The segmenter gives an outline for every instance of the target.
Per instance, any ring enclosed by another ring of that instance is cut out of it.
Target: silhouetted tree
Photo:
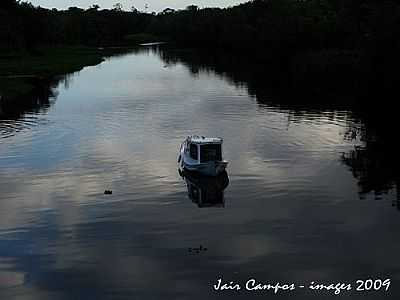
[[[190,5],[185,9],[176,11],[168,8],[159,14],[151,13],[141,13],[136,10],[124,11],[121,3],[116,3],[111,10],[101,9],[95,4],[86,10],[72,7],[65,11],[51,10],[35,7],[30,4],[13,0],[1,0],[0,5],[0,50],[26,49],[31,50],[40,45],[70,44],[103,45],[122,44],[125,36],[144,32],[153,34],[187,47],[219,49],[240,55],[249,55],[269,65],[276,64],[297,85],[307,89],[311,86],[334,89],[338,80],[352,89],[359,87],[376,87],[377,92],[381,89],[396,89],[400,82],[397,72],[400,66],[400,38],[400,3],[393,0],[309,0],[305,1],[285,0],[255,0],[228,8],[207,8],[201,9],[195,5]]]
[[[125,36],[144,32],[153,16],[135,11],[127,12],[123,11],[122,5],[118,2],[111,11],[106,9],[100,10],[99,5],[95,4],[85,10],[77,7],[71,7],[66,10],[61,11],[54,9],[50,10],[34,6],[30,3],[11,0],[2,0],[0,3],[0,51],[21,50],[34,51],[39,45],[64,45],[68,44],[97,45],[112,45],[125,43]]]
[[[123,5],[121,3],[117,3],[113,5],[113,9],[117,11],[122,11],[123,9]]]

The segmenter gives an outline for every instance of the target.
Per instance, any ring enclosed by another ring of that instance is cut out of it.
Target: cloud
[[[60,9],[64,9],[73,6],[87,8],[94,4],[98,4],[102,8],[111,8],[115,3],[119,3],[123,4],[124,9],[129,9],[133,6],[142,11],[146,10],[145,9],[145,5],[148,4],[148,11],[154,11],[158,12],[168,7],[176,9],[182,9],[190,5],[197,5],[201,7],[224,7],[236,5],[240,3],[247,2],[242,0],[201,0],[197,1],[185,0],[165,1],[159,0],[137,0],[133,1],[127,0],[117,0],[113,1],[109,0],[99,0],[95,1],[89,0],[79,0],[73,1],[69,0],[30,0],[31,3],[35,5],[39,5],[44,7],[51,8],[55,7]]]

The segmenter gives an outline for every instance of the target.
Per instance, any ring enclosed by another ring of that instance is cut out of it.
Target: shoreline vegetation
[[[66,10],[47,9],[40,7],[36,7],[29,3],[15,0],[1,0],[0,5],[0,101],[12,100],[22,102],[24,95],[29,103],[30,93],[47,88],[55,82],[58,77],[78,71],[87,66],[96,65],[102,62],[105,57],[120,53],[141,44],[160,40],[159,38],[144,31],[152,15],[134,10],[124,11],[120,5],[116,5],[113,9],[102,9],[97,5],[93,5],[87,9],[72,7]]]
[[[398,38],[400,31],[400,4],[393,0],[378,1],[374,0],[254,0],[229,8],[202,8],[192,5],[180,10],[167,8],[160,12],[142,12],[133,7],[128,10],[117,2],[112,9],[103,9],[95,4],[86,9],[71,6],[66,10],[48,9],[36,7],[29,3],[15,0],[2,0],[0,4],[0,87],[0,93],[16,93],[27,90],[32,77],[39,77],[43,74],[51,74],[78,69],[84,65],[99,62],[100,56],[95,49],[106,47],[130,46],[145,42],[166,41],[179,47],[192,48],[198,51],[217,52],[247,60],[269,71],[267,80],[296,94],[300,91],[309,96],[319,97],[338,92],[347,94],[360,104],[373,103],[369,98],[379,97],[384,93],[390,94],[397,93],[400,79],[396,74],[400,68],[400,42]],[[395,97],[387,98],[386,103],[395,104]],[[12,84],[6,81],[25,81],[22,85]]]
[[[39,85],[49,81],[56,77],[75,72],[80,70],[86,66],[95,65],[103,62],[104,52],[96,48],[78,47],[58,47],[56,48],[44,48],[37,50],[35,54],[28,53],[18,54],[10,54],[0,55],[0,94],[4,99],[13,98],[29,94]]]
[[[0,54],[0,100],[13,99],[22,97],[31,93],[42,85],[47,85],[59,77],[82,70],[84,67],[97,65],[103,62],[105,58],[125,52],[134,47],[123,46],[119,47],[98,47],[76,46],[59,46],[55,47],[37,47],[34,52],[6,53]]]
[[[39,86],[54,80],[58,77],[82,70],[84,67],[97,65],[103,62],[105,58],[125,52],[143,42],[152,41],[154,39],[147,39],[140,36],[139,38],[133,37],[129,37],[136,40],[133,46],[105,47],[70,46],[44,47],[37,48],[34,53],[27,52],[14,54],[10,53],[0,54],[0,100],[11,99],[29,94]],[[150,38],[147,34],[145,37]]]
[[[182,62],[188,65],[193,73],[203,68],[226,74],[235,82],[246,84],[249,94],[257,96],[258,103],[266,105],[273,100],[275,106],[298,110],[304,105],[307,109],[314,108],[344,109],[352,112],[354,118],[363,124],[361,139],[366,146],[343,155],[341,159],[359,181],[362,193],[372,191],[387,191],[388,187],[400,186],[400,159],[393,144],[394,131],[397,126],[397,107],[400,79],[397,73],[400,67],[400,2],[389,0],[255,0],[228,8],[200,8],[194,5],[181,10],[167,8],[159,13],[141,12],[134,8],[126,10],[118,3],[111,9],[102,9],[96,4],[86,9],[71,7],[66,10],[46,9],[16,0],[0,0],[0,99],[0,116],[17,119],[26,111],[45,111],[51,104],[54,87],[64,75],[101,62],[105,56],[113,55],[122,48],[155,41],[166,41],[178,49],[161,54],[166,63]],[[12,99],[5,106],[4,95],[13,95]],[[358,134],[351,131],[350,136]]]

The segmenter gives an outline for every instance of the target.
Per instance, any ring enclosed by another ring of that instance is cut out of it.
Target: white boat
[[[228,162],[222,159],[222,148],[223,138],[213,138],[194,135],[192,136],[188,136],[181,145],[178,160],[181,168],[190,171],[195,171],[201,174],[211,176],[216,176],[226,170]]]

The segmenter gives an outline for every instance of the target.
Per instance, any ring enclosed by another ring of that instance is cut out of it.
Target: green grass
[[[79,47],[64,47],[62,48],[43,48],[38,50],[33,54],[24,53],[12,54],[0,54],[0,95],[7,97],[19,96],[31,92],[34,88],[34,84],[37,84],[42,79],[49,79],[61,75],[74,72],[81,70],[84,66],[97,65],[103,61],[103,57],[111,54],[110,50],[93,48]]]

